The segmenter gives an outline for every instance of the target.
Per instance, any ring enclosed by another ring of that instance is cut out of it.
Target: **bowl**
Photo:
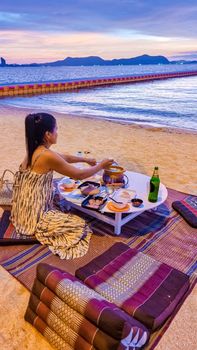
[[[75,186],[75,180],[71,179],[65,179],[63,183],[62,182],[62,187],[66,189],[69,188],[67,189],[71,188],[74,188]]]
[[[132,205],[135,207],[140,207],[142,205],[143,201],[142,199],[138,198],[133,198],[131,201]]]

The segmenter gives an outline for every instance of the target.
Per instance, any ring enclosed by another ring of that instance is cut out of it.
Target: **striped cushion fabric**
[[[88,286],[96,291],[108,300],[114,303],[123,310],[143,323],[150,329],[154,330],[163,324],[167,318],[173,311],[185,293],[189,286],[189,277],[183,273],[163,263],[156,261],[151,257],[128,247],[123,243],[117,243],[101,255],[93,260],[89,263],[76,271],[76,276],[84,282]]]
[[[193,196],[190,196],[185,199],[181,201],[174,201],[172,204],[173,209],[175,209],[187,222],[191,227],[197,228],[197,197]]]
[[[36,240],[35,236],[27,236],[16,233],[16,231],[9,219],[10,215],[10,211],[6,211],[8,210],[4,211],[0,220],[0,245],[21,245],[38,243],[37,238]]]
[[[139,349],[145,344],[149,337],[149,333],[145,326],[125,313],[112,303],[110,303],[97,293],[86,286],[73,276],[54,267],[46,264],[42,263],[38,265],[37,272],[25,317],[26,320],[35,326],[48,340],[56,349],[66,349],[70,347],[77,350],[90,350],[94,349],[103,350],[122,350],[126,349],[130,350]]]

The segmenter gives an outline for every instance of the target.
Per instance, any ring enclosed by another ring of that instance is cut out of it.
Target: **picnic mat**
[[[39,262],[44,262],[58,267],[63,270],[67,271],[74,275],[76,270],[89,262],[97,256],[101,254],[117,242],[123,242],[132,248],[135,248],[142,252],[183,272],[190,276],[190,288],[186,294],[185,298],[189,295],[196,281],[197,277],[195,271],[197,265],[196,260],[196,251],[197,239],[196,230],[187,224],[183,218],[174,210],[171,205],[174,200],[181,200],[189,196],[177,191],[169,189],[167,201],[159,206],[157,210],[145,212],[126,224],[122,228],[122,232],[120,236],[114,236],[112,226],[87,216],[86,217],[90,223],[94,233],[91,240],[88,253],[83,257],[68,261],[60,259],[52,254],[47,247],[36,244],[29,246],[12,246],[0,247],[0,264],[11,274],[30,290],[32,287],[34,279],[36,275],[36,267]],[[173,314],[166,322],[161,329],[153,333],[146,348],[147,350],[154,349],[159,340],[166,330],[178,310],[178,307]],[[79,216],[83,214],[78,212]]]

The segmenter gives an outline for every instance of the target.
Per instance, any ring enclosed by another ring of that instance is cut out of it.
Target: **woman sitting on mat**
[[[81,180],[89,177],[112,164],[114,160],[108,159],[104,159],[97,165],[95,159],[81,158],[66,154],[60,154],[50,150],[50,146],[56,143],[57,139],[57,126],[55,118],[52,115],[45,113],[28,114],[25,120],[26,148],[26,156],[18,171],[15,176],[15,180],[12,209],[11,214],[11,220],[17,232],[26,235],[34,235],[42,244],[46,244],[53,253],[59,255],[61,259],[69,259],[83,256],[87,252],[91,235],[91,230],[82,218],[72,214],[66,214],[52,208],[53,190],[53,171],[72,178]],[[70,163],[85,162],[92,166],[84,169],[79,169]]]

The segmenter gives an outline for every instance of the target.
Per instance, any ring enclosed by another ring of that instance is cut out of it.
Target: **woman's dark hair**
[[[40,145],[44,144],[44,138],[46,131],[53,132],[56,125],[56,119],[51,115],[47,113],[38,113],[34,114],[28,114],[25,120],[25,130],[26,142],[28,161],[28,166],[32,165],[31,164],[32,156],[36,148]]]

